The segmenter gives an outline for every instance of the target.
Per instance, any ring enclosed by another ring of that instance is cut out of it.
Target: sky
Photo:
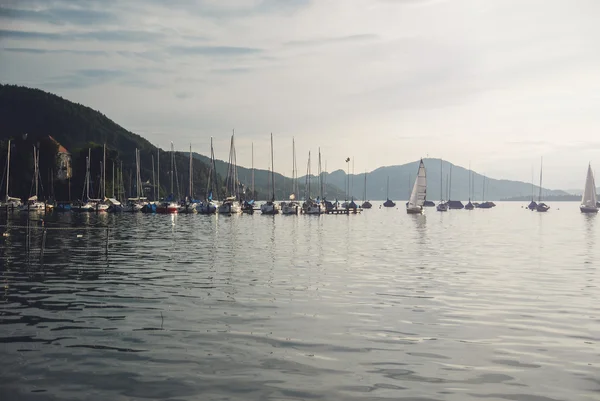
[[[556,189],[583,188],[588,162],[600,170],[600,45],[599,2],[595,0],[164,0],[0,0],[0,82],[40,88],[101,111],[115,122],[167,150],[173,140],[176,149],[209,154],[212,135],[217,158],[227,160],[230,135],[235,128],[238,165],[251,166],[254,144],[254,166],[267,169],[270,158],[270,132],[274,135],[275,170],[292,175],[292,137],[295,141],[300,176],[305,173],[309,149],[314,173],[319,147],[328,171],[349,168],[357,173],[387,165],[403,164],[424,157],[439,157],[495,178],[531,181],[532,167],[537,178],[542,155],[544,162],[544,186]]]

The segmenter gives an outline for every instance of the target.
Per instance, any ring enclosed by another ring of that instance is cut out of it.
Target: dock
[[[357,214],[361,212],[362,209],[358,208],[333,208],[331,209],[327,209],[325,212],[326,214],[341,215]]]

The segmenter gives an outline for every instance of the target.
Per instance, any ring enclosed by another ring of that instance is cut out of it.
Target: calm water
[[[577,203],[558,203],[546,214],[525,211],[519,203],[505,203],[492,210],[438,212],[429,208],[423,216],[407,216],[403,209],[374,209],[352,216],[246,216],[225,217],[190,215],[53,215],[45,225],[78,227],[77,231],[49,231],[42,265],[40,259],[41,231],[32,230],[29,253],[24,229],[9,229],[9,235],[0,238],[2,292],[0,302],[0,400],[126,400],[135,399],[210,400],[359,400],[380,399],[409,400],[600,400],[600,216],[580,215]],[[106,255],[106,232],[86,227],[109,224],[113,228]],[[25,224],[27,216],[9,218],[9,225]]]

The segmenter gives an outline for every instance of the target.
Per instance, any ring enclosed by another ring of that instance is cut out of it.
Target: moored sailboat
[[[448,206],[446,202],[444,201],[443,192],[443,161],[444,160],[440,159],[440,201],[436,208],[437,211],[444,212],[448,211]]]
[[[546,212],[548,211],[550,207],[544,203],[542,201],[542,176],[543,158],[542,158],[540,170],[540,180],[539,191],[538,202],[536,207],[536,211],[539,212]]]
[[[295,145],[295,141],[293,138],[293,156],[292,165],[293,163],[292,172],[292,192],[289,196],[289,202],[281,202],[281,213],[284,215],[297,215],[300,209],[300,204],[295,200],[298,199],[298,188],[297,169],[296,156]]]
[[[580,211],[583,213],[598,213],[596,188],[594,176],[591,168],[591,164],[589,164],[586,179],[585,185],[580,207]]]
[[[274,175],[273,152],[273,137],[271,132],[271,169],[270,174],[271,178],[270,187],[270,200],[261,205],[261,213],[267,215],[272,215],[279,214],[279,205],[276,204],[275,199],[275,184]]]
[[[225,196],[222,202],[218,207],[218,213],[226,215],[238,214],[242,212],[241,206],[239,200],[239,185],[237,173],[236,155],[235,148],[234,133],[232,133],[230,146],[229,163],[228,172],[226,178],[225,185],[226,191]]]
[[[425,200],[426,196],[426,172],[424,164],[421,158],[419,165],[418,172],[411,194],[406,210],[408,214],[415,214],[422,213],[423,209],[423,204]]]
[[[383,204],[384,207],[395,207],[396,205],[396,203],[389,199],[389,176],[387,177],[386,194],[386,199],[387,199]]]
[[[174,188],[173,183],[175,171],[175,163],[174,146],[172,141],[171,143],[171,153],[170,188],[170,194],[163,201],[158,204],[156,208],[156,212],[162,214],[173,214],[178,213],[179,208],[178,204],[174,200]]]
[[[22,203],[20,199],[15,197],[11,197],[9,192],[10,170],[11,143],[11,141],[9,138],[8,143],[7,155],[6,168],[6,178],[5,176],[6,182],[5,181],[6,189],[4,202],[0,202],[0,207],[4,208],[8,210],[13,210],[22,206]]]
[[[36,212],[45,211],[46,207],[45,203],[38,200],[39,169],[39,150],[34,145],[33,149],[34,153],[33,161],[34,159],[34,179],[35,195],[31,196],[26,203],[20,206],[20,210],[26,212]]]
[[[368,199],[367,201],[367,173],[365,170],[364,177],[364,182],[363,199],[363,203],[361,204],[361,208],[365,209],[369,209],[372,208],[372,205]]]
[[[475,207],[471,201],[472,193],[472,174],[471,165],[469,162],[469,198],[468,203],[463,207],[467,210],[473,210]]]
[[[214,214],[217,212],[218,204],[213,200],[213,196],[216,196],[218,200],[217,181],[217,174],[215,165],[215,161],[213,143],[213,139],[211,136],[211,160],[209,173],[207,179],[207,185],[205,199],[201,203],[197,205],[197,212],[201,214]]]

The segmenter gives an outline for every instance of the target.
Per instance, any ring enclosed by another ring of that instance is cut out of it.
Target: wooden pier
[[[334,208],[330,209],[327,209],[325,212],[326,214],[341,215],[357,214],[363,209],[357,208]]]

